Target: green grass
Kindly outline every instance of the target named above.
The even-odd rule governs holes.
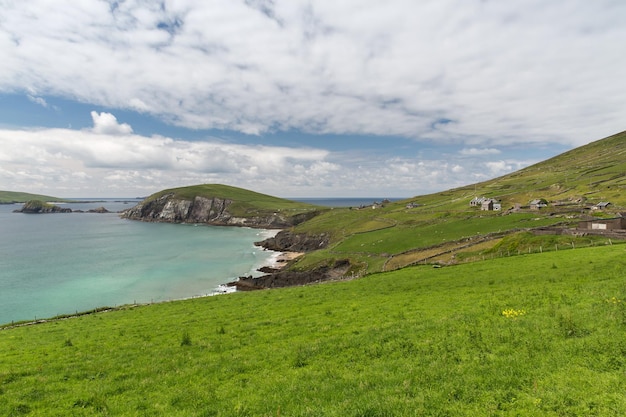
[[[482,212],[478,210],[430,212],[407,211],[395,205],[374,213],[351,210],[335,210],[323,214],[296,227],[295,231],[310,232],[329,229],[333,223],[337,227],[329,233],[332,237],[332,243],[328,248],[307,254],[292,265],[291,268],[301,270],[328,263],[338,259],[350,259],[359,275],[382,271],[386,261],[393,256],[408,252],[436,246],[443,244],[496,233],[512,233],[517,230],[522,230],[558,224],[571,221],[560,216],[549,216],[538,213],[514,213],[506,215],[492,212]]]
[[[436,269],[424,266],[373,275],[353,281],[189,300],[115,311],[0,331],[0,415],[89,416],[97,415],[168,416],[532,416],[618,416],[626,413],[626,338],[626,259],[623,245],[617,245],[512,257]]]
[[[0,191],[0,204],[23,203],[32,200],[52,201],[57,202],[68,201],[56,197],[18,192],[4,191]]]
[[[453,190],[454,195],[463,192],[470,193],[474,192],[491,197],[500,197],[503,201],[503,208],[516,203],[527,204],[530,199],[544,198],[550,201],[564,201],[581,199],[593,203],[607,200],[618,206],[626,207],[626,195],[623,191],[626,186],[626,131],[625,131],[574,149],[511,174],[485,182]]]
[[[467,217],[442,219],[439,221],[412,227],[402,227],[390,228],[373,232],[355,234],[344,240],[334,248],[334,252],[365,252],[377,254],[384,253],[395,254],[415,248],[422,248],[454,240],[506,230],[521,228],[544,226],[557,223],[559,219],[541,218],[537,219],[536,215],[528,214],[514,214],[507,216],[499,216],[487,215],[480,217]]]

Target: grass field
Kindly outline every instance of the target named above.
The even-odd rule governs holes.
[[[443,268],[424,266],[377,274],[353,281],[197,299],[132,308],[23,327],[0,330],[0,415],[77,416],[494,416],[620,416],[626,414],[626,268],[625,245],[606,246],[510,257]]]

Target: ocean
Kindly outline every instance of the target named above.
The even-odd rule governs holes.
[[[273,235],[277,231],[234,227],[223,227],[141,222],[121,219],[118,214],[79,213],[31,214],[12,213],[22,205],[0,205],[0,325],[17,321],[38,319],[84,311],[104,306],[112,307],[132,303],[148,303],[208,295],[228,291],[221,285],[245,275],[260,275],[257,268],[271,263],[277,253],[254,246],[254,242]],[[64,204],[74,210],[86,210],[103,206],[112,212],[131,207],[139,201],[124,202],[108,200],[103,202]]]
[[[13,213],[21,204],[0,206],[0,325],[17,321],[48,318],[58,315],[75,313],[105,306],[113,307],[128,304],[157,302],[223,293],[233,290],[222,285],[241,276],[262,275],[256,269],[274,263],[277,253],[254,246],[254,242],[274,235],[278,231],[246,228],[140,222],[122,219],[117,212],[136,205],[140,200],[124,200],[109,199],[61,205],[84,213],[29,214]],[[297,200],[332,207],[356,207],[383,200],[372,198],[297,199]],[[85,212],[102,206],[113,212],[105,214]]]

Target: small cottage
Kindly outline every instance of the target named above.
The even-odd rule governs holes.
[[[483,198],[483,200],[481,204],[481,210],[486,211],[500,211],[501,209],[501,203],[497,200],[489,198]]]
[[[530,201],[529,205],[531,210],[539,210],[539,209],[547,207],[547,201],[543,199],[535,199],[531,201]]]
[[[609,202],[599,202],[599,203],[593,206],[592,205],[592,210],[602,210],[607,209],[610,204],[611,206],[611,203]]]

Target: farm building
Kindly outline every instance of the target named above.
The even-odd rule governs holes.
[[[531,201],[530,200],[529,206],[531,210],[539,210],[539,209],[547,207],[547,201],[543,199],[535,199]]]
[[[487,198],[482,201],[481,206],[481,210],[486,211],[497,211],[501,210],[501,203],[498,201],[494,199]]]
[[[481,210],[486,211],[497,211],[501,210],[501,203],[497,200],[492,198],[480,197],[474,197],[470,202],[470,207],[480,207]]]
[[[481,210],[485,211],[489,211],[493,210],[493,200],[489,199],[485,199],[481,204]]]
[[[621,217],[602,219],[595,219],[583,221],[579,222],[578,229],[597,230],[617,230],[626,229],[626,218],[619,216]]]
[[[608,202],[599,202],[599,203],[593,206],[592,205],[592,210],[603,210],[607,208],[612,203]]]

